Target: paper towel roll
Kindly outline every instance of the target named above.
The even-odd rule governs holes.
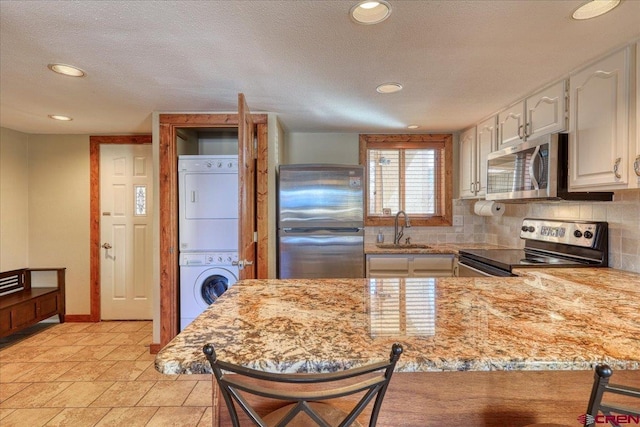
[[[499,216],[503,215],[505,208],[504,204],[492,201],[480,200],[475,203],[474,208],[474,213],[479,216]]]

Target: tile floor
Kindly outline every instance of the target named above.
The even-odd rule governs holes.
[[[1,427],[71,426],[75,427],[90,426],[186,426],[190,427],[211,426],[211,377],[206,375],[162,375],[154,369],[154,356],[148,352],[152,338],[152,323],[148,321],[125,322],[114,322],[87,323],[40,324],[25,333],[0,340],[0,423]]]

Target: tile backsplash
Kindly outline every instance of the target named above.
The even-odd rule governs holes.
[[[524,241],[518,237],[522,221],[525,217],[538,218],[605,221],[609,222],[609,267],[640,273],[640,190],[615,191],[614,202],[535,202],[520,204],[507,204],[504,215],[500,217],[478,217],[473,212],[474,200],[454,200],[453,205],[454,215],[462,215],[463,226],[449,227],[412,227],[405,230],[405,237],[410,236],[413,243],[489,243],[520,248],[524,246]],[[366,227],[365,242],[375,242],[379,227]],[[386,241],[393,242],[393,227],[381,227]]]

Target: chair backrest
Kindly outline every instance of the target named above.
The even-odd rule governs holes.
[[[368,426],[375,426],[383,399],[396,364],[403,350],[401,344],[392,344],[389,360],[337,372],[324,373],[283,374],[259,371],[218,360],[213,346],[208,344],[202,349],[210,363],[221,392],[225,400],[234,427],[240,427],[236,403],[256,425],[261,426],[273,425],[286,426],[303,411],[308,416],[306,425],[313,424],[312,420],[318,425],[323,427],[350,426],[375,397]],[[283,415],[274,421],[271,416],[268,424],[265,415],[260,416],[247,400],[247,394],[269,399],[278,402],[281,406],[286,403],[292,403],[289,410],[285,410]],[[362,397],[349,413],[342,412],[337,423],[333,417],[330,421],[321,409],[326,406],[316,403],[358,394]]]
[[[640,388],[608,383],[612,374],[612,370],[608,365],[602,364],[595,367],[594,382],[589,402],[584,424],[585,427],[594,427],[599,423],[608,422],[611,426],[620,427],[620,422],[640,424]],[[625,396],[638,399],[633,408],[627,405],[627,401],[623,404],[615,404],[603,403],[603,399],[607,393]]]

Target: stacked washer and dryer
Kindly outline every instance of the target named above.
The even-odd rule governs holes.
[[[183,329],[238,280],[238,156],[220,155],[182,155],[178,160],[179,195],[180,285],[180,330]]]

